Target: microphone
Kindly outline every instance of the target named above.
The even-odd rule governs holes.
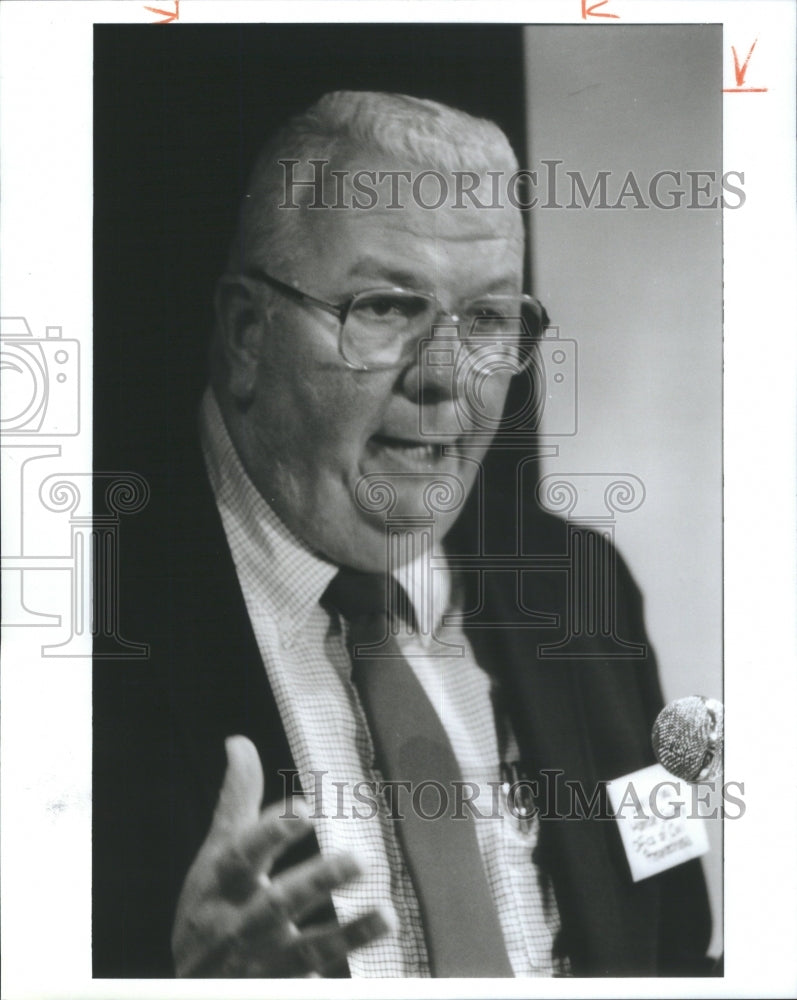
[[[657,761],[676,777],[688,782],[711,781],[722,773],[724,738],[724,709],[722,703],[716,700],[700,696],[689,696],[671,702],[662,709],[654,723],[651,735],[652,746]]]

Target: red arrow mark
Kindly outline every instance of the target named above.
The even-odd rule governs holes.
[[[581,7],[582,19],[586,20],[588,16],[619,19],[619,15],[601,12],[600,13],[596,12],[596,9],[607,4],[609,0],[601,0],[588,7],[587,4],[587,0],[582,0]]]
[[[163,19],[153,23],[166,24],[179,19],[179,4],[180,0],[173,0],[174,4],[174,12],[148,6],[145,6],[145,9],[151,12],[159,15],[163,15]]]
[[[738,54],[734,46],[731,46],[734,62],[734,71],[736,83],[736,88],[724,88],[724,92],[766,92],[768,88],[762,88],[744,87],[745,78],[750,59],[757,43],[757,37],[753,43],[742,65],[740,67]]]

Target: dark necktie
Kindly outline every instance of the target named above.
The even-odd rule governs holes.
[[[444,727],[411,667],[401,653],[390,627],[398,625],[397,608],[408,608],[406,594],[392,578],[389,593],[384,575],[370,574],[342,569],[325,592],[324,604],[338,610],[348,623],[348,647],[352,662],[352,676],[367,719],[379,769],[386,780],[409,782],[409,792],[394,790],[393,813],[403,817],[394,821],[420,906],[433,977],[509,977],[513,975],[479,849],[473,816],[467,806],[458,810],[468,818],[451,819],[456,803],[454,783],[463,779]],[[424,818],[438,815],[443,804],[447,807],[439,819]]]

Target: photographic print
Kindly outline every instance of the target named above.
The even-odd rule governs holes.
[[[721,696],[721,204],[743,205],[743,179],[722,173],[721,33],[716,26],[631,26],[600,34],[570,26],[225,25],[157,33],[130,25],[95,28],[95,469],[122,461],[146,482],[147,501],[120,529],[119,632],[94,640],[94,974],[233,976],[709,975],[710,905],[690,831],[639,812],[626,861],[601,786],[655,763],[649,735],[664,694]],[[262,766],[266,804],[297,792],[308,805],[315,836],[301,839],[301,862],[268,847],[286,818],[255,810]],[[236,829],[220,840],[211,821],[219,789],[238,779],[256,820],[216,816]],[[386,575],[404,585],[388,612],[370,605]],[[220,876],[217,868],[248,849],[256,856],[248,870]],[[633,881],[636,854],[656,862],[648,878]],[[270,885],[291,895],[273,915]],[[649,581],[646,630],[637,578]],[[721,941],[720,882],[715,871],[714,906]],[[94,512],[111,496],[99,478]]]
[[[511,978],[564,995],[634,986],[668,995],[730,995],[749,980],[738,944],[752,882],[733,882],[740,850],[762,836],[761,753],[788,757],[783,729],[766,725],[744,669],[764,590],[740,591],[738,482],[738,434],[739,332],[753,305],[739,283],[741,234],[776,210],[728,108],[772,107],[768,55],[781,7],[769,4],[763,41],[715,18],[637,22],[614,0],[498,22],[490,17],[326,21],[320,14],[277,23],[260,3],[221,18],[214,4],[117,5],[70,24],[73,60],[84,64],[80,125],[69,131],[52,112],[61,231],[76,233],[74,268],[63,259],[51,294],[76,295],[71,309],[3,307],[4,635],[30,686],[5,677],[34,725],[18,738],[39,781],[26,809],[46,817],[39,840],[76,851],[73,974],[81,992],[249,995],[256,981],[331,980],[317,995],[346,994],[346,979],[404,980],[409,996],[433,978],[509,996]],[[44,765],[44,731],[57,733],[71,704],[75,749]],[[37,288],[53,266],[45,254],[27,277],[13,265],[14,289]],[[774,631],[760,647],[786,648]],[[12,188],[26,190],[14,158]],[[12,874],[12,899],[27,895]]]

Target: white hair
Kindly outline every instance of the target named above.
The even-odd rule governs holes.
[[[323,159],[342,167],[365,154],[386,161],[394,161],[398,168],[430,168],[442,173],[457,171],[470,172],[482,176],[489,170],[511,174],[518,170],[518,162],[505,133],[494,123],[430,100],[401,95],[375,92],[338,91],[327,94],[305,112],[291,119],[263,148],[252,171],[241,208],[236,236],[230,251],[228,270],[234,273],[256,264],[280,274],[302,250],[301,219],[307,214],[303,209],[313,197],[312,188],[297,186],[291,196],[300,209],[278,209],[285,201],[286,170],[280,160],[294,160],[306,166],[312,159]]]

